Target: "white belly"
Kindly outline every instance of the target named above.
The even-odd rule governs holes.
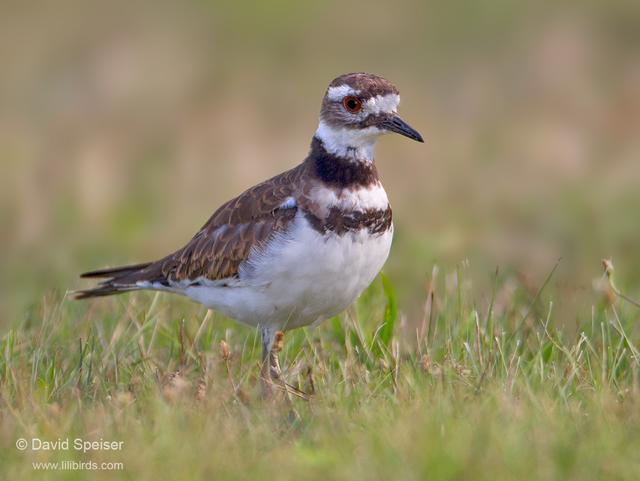
[[[254,251],[241,269],[240,278],[234,287],[199,286],[186,289],[185,294],[210,308],[216,309],[241,322],[252,325],[271,325],[281,330],[286,330],[326,319],[339,313],[348,307],[376,277],[387,259],[392,241],[393,229],[373,237],[366,228],[340,236],[333,234],[323,235],[312,228],[302,215],[297,216],[292,227],[286,235],[279,236],[263,249]]]

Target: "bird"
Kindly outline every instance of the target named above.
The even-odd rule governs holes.
[[[344,311],[373,282],[388,258],[394,231],[391,208],[374,161],[375,142],[384,134],[396,133],[418,142],[424,142],[422,135],[398,115],[399,91],[390,81],[370,73],[358,72],[341,75],[330,82],[322,101],[318,126],[312,138],[309,154],[300,164],[247,190],[218,208],[191,240],[183,247],[156,261],[86,272],[79,277],[104,279],[92,288],[75,291],[75,299],[85,299],[139,290],[162,291],[182,295],[260,331],[262,351],[261,378],[267,392],[282,376],[278,355],[285,331],[308,325],[315,325]]]

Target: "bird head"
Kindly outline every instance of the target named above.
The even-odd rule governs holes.
[[[396,133],[423,143],[423,137],[397,114],[397,109],[400,101],[399,90],[384,78],[368,73],[350,73],[338,77],[331,82],[323,99],[318,129],[315,135],[323,144],[326,150],[337,156],[359,161],[373,161],[373,153],[376,140],[385,133]]]

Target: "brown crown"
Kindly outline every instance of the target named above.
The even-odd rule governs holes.
[[[360,97],[364,99],[374,97],[378,95],[399,94],[398,89],[389,81],[379,76],[369,73],[359,72],[357,73],[350,73],[342,75],[336,78],[330,83],[329,88],[343,85],[347,85],[357,90],[361,91]]]

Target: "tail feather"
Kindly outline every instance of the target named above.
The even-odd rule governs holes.
[[[136,283],[143,278],[145,273],[141,272],[153,264],[153,262],[144,263],[105,269],[87,272],[80,275],[81,278],[107,278],[106,280],[99,282],[97,286],[89,289],[74,291],[73,295],[76,300],[107,296],[140,289],[142,288]]]
[[[122,266],[113,268],[109,268],[82,273],[80,276],[82,278],[100,278],[109,277],[113,278],[119,276],[129,274],[143,269],[151,265],[151,262],[132,265]]]
[[[140,287],[134,286],[115,286],[109,283],[110,284],[101,285],[95,288],[74,291],[72,294],[75,300],[80,300],[87,299],[95,297],[102,297],[140,289]]]

